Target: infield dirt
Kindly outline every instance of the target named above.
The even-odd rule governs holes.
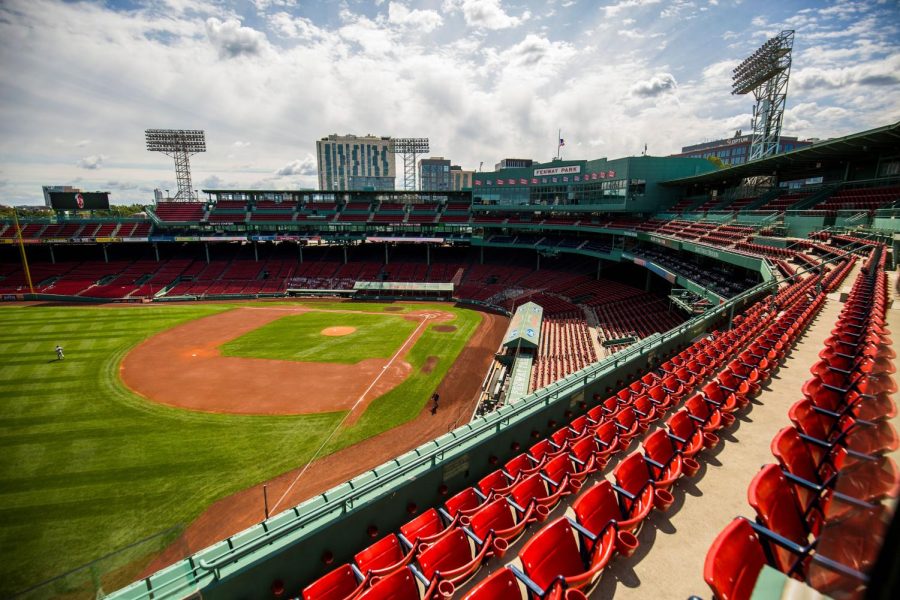
[[[317,310],[299,307],[242,307],[185,323],[147,339],[127,354],[120,366],[120,379],[134,392],[152,401],[184,409],[208,412],[256,415],[284,415],[344,411],[356,408],[355,413],[361,414],[369,401],[392,390],[411,374],[412,367],[402,358],[426,328],[420,327],[407,339],[399,356],[395,360],[380,358],[365,359],[353,365],[321,362],[306,362],[222,356],[219,346],[287,315]],[[452,319],[452,314],[438,311],[414,311],[402,316],[420,322],[426,318],[435,323]],[[351,329],[336,327],[328,329]]]
[[[508,321],[507,317],[483,312],[483,320],[437,389],[440,396],[440,407],[436,414],[431,414],[430,404],[426,405],[417,417],[411,421],[315,461],[303,476],[294,484],[303,467],[289,471],[271,480],[233,494],[212,504],[164,551],[146,568],[143,577],[264,520],[264,512],[262,487],[267,484],[269,498],[279,498],[287,492],[279,507],[290,507],[325,491],[453,429],[467,422],[474,411],[477,391],[492,357],[502,340]]]

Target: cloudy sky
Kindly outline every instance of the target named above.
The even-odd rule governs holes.
[[[315,186],[315,139],[331,133],[430,137],[432,154],[445,156],[466,168],[491,167],[501,158],[511,156],[548,160],[555,152],[558,127],[566,140],[566,158],[618,157],[640,153],[646,143],[652,155],[666,155],[688,145],[749,128],[752,98],[730,95],[730,70],[765,40],[785,27],[797,30],[784,133],[821,139],[900,121],[900,2],[896,0],[825,1],[765,0],[124,0],[113,1],[1,0],[0,5],[0,203],[38,203],[41,184],[67,184],[111,191],[113,202],[148,202],[154,187],[175,189],[172,159],[144,151],[144,128],[195,128],[207,131],[208,151],[192,159],[195,187],[258,187],[278,189]]]

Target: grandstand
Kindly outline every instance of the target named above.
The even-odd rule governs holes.
[[[722,598],[749,598],[757,582],[783,584],[789,577],[837,598],[860,597],[866,589],[886,583],[898,482],[891,323],[898,191],[897,177],[876,172],[900,132],[897,124],[716,172],[687,159],[636,157],[614,161],[564,161],[584,178],[571,194],[550,203],[534,169],[556,169],[554,164],[480,175],[471,192],[279,192],[260,190],[209,190],[206,203],[159,203],[143,219],[60,215],[23,219],[21,241],[10,222],[0,221],[0,295],[7,299],[154,302],[324,294],[354,297],[365,282],[377,297],[394,297],[388,284],[409,284],[412,297],[427,297],[429,284],[446,284],[456,302],[513,316],[534,304],[542,314],[531,342],[504,343],[484,379],[477,414],[470,422],[374,470],[207,547],[111,595],[119,599],[201,597],[427,598],[629,597],[683,597],[713,593]],[[738,180],[778,172],[774,187],[745,197]],[[867,179],[849,180],[835,165],[852,158]],[[17,259],[20,240],[30,259],[33,296]],[[781,185],[821,177],[807,189]],[[693,298],[699,310],[685,310],[685,298]]]

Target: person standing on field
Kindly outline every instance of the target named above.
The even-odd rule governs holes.
[[[56,344],[55,350],[57,355],[57,360],[64,360],[64,356],[63,349],[60,345]]]

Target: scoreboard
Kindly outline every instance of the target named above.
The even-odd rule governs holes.
[[[109,192],[50,192],[50,200],[51,208],[59,210],[100,210],[109,209]]]

